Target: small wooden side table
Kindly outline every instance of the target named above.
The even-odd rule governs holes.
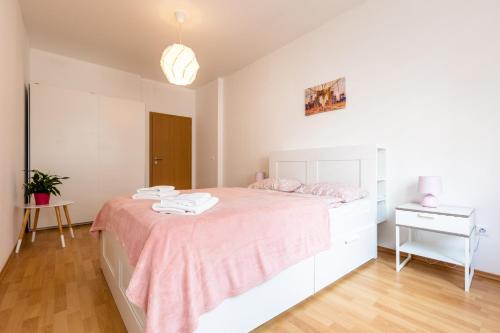
[[[65,245],[65,241],[63,232],[62,227],[62,221],[60,207],[63,207],[64,212],[66,219],[70,232],[72,238],[74,238],[74,233],[72,227],[71,219],[69,214],[68,207],[69,205],[75,203],[72,201],[55,201],[45,205],[29,204],[22,206],[25,210],[24,216],[19,234],[18,240],[15,252],[19,254],[20,247],[24,236],[26,225],[28,221],[30,215],[33,209],[35,210],[34,223],[32,230],[32,242],[35,241],[37,225],[40,211],[41,209],[50,208],[54,208],[58,225],[60,236],[61,244],[64,249]]]

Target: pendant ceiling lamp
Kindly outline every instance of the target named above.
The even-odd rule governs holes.
[[[176,85],[190,85],[195,79],[200,66],[197,61],[194,51],[190,48],[182,44],[181,35],[181,28],[186,19],[186,14],[180,11],[176,11],[175,16],[179,25],[179,43],[172,44],[165,49],[161,57],[160,64],[163,71],[169,82]]]

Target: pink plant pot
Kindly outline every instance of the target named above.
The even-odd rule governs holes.
[[[50,193],[34,193],[34,196],[36,205],[45,205],[49,204],[50,200]]]

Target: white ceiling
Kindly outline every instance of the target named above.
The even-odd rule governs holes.
[[[175,10],[184,10],[189,17],[183,27],[183,43],[194,49],[201,67],[196,80],[192,87],[196,87],[237,70],[323,24],[335,16],[359,4],[365,0],[192,0],[20,0],[25,24],[32,47],[139,74],[148,79],[166,81],[159,65],[159,59],[164,48],[177,40],[177,25],[173,14]]]

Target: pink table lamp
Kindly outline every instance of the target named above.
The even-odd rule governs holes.
[[[265,173],[263,171],[260,171],[256,172],[255,176],[255,180],[258,181],[263,181],[261,180],[265,179]]]
[[[442,194],[442,182],[441,177],[437,176],[419,176],[418,187],[419,192],[425,195],[421,202],[421,206],[427,207],[434,208],[438,206],[438,201],[436,195]]]

